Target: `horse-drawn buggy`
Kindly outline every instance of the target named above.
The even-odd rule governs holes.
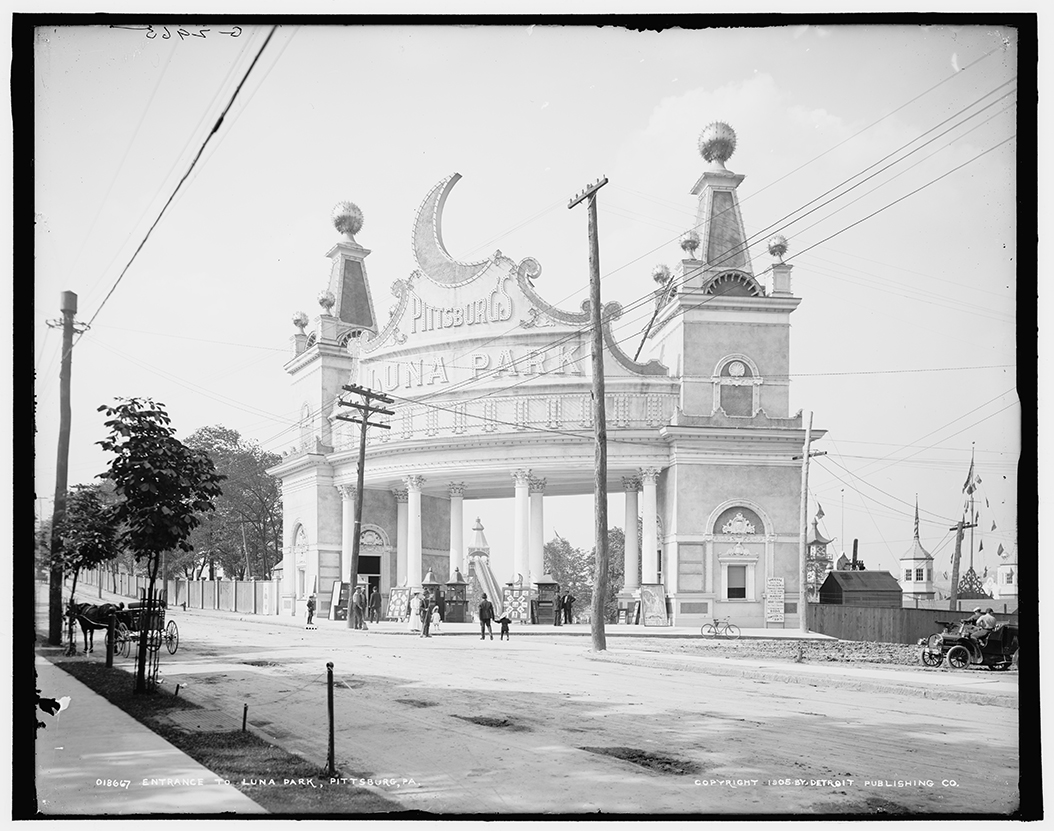
[[[1005,670],[1016,664],[1018,649],[1018,628],[1015,624],[1002,623],[990,630],[981,629],[963,621],[956,623],[945,621],[935,621],[944,627],[944,631],[920,640],[922,662],[927,666],[936,667],[941,665],[946,658],[949,666],[954,669],[962,669],[972,665],[979,665],[998,670]]]
[[[156,599],[151,603],[146,601],[130,602],[127,607],[123,604],[105,604],[71,603],[69,613],[71,619],[79,622],[83,633],[86,653],[93,651],[94,630],[108,630],[111,614],[115,617],[113,649],[115,655],[127,657],[131,649],[139,643],[140,633],[146,630],[146,644],[148,649],[155,652],[164,644],[171,655],[176,652],[179,642],[178,626],[174,620],[166,620],[167,605],[164,599]]]

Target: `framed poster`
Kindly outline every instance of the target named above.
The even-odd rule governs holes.
[[[766,582],[765,605],[765,623],[778,623],[782,624],[786,621],[784,615],[785,591],[785,578],[779,577],[769,577]]]
[[[347,620],[347,615],[348,609],[347,605],[350,592],[351,584],[346,582],[334,581],[332,589],[329,619],[334,620]]]
[[[410,597],[410,590],[407,586],[400,588],[393,588],[390,590],[387,614],[386,618],[390,620],[403,620],[407,616]]]
[[[644,626],[668,626],[666,607],[664,586],[660,584],[641,584],[641,604]]]

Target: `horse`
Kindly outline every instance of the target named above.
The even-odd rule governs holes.
[[[117,605],[110,603],[103,604],[75,603],[71,602],[68,608],[67,615],[70,619],[79,622],[83,633],[85,645],[85,653],[93,652],[94,630],[107,628],[111,614],[116,614],[118,620],[130,628],[131,622],[131,615],[124,607],[123,603]]]

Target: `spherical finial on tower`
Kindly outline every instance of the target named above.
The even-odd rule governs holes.
[[[298,311],[292,318],[293,325],[299,329],[302,335],[309,321],[308,315],[302,311]]]
[[[723,168],[725,163],[734,153],[736,146],[736,135],[734,130],[727,124],[723,122],[713,122],[705,127],[700,134],[698,142],[699,152],[706,161],[715,163]]]
[[[783,262],[783,256],[789,250],[788,242],[785,236],[778,234],[769,239],[767,245],[769,254],[777,258],[779,262]]]
[[[700,236],[693,228],[682,235],[680,241],[680,247],[689,257],[694,258],[695,253],[700,244]]]
[[[336,300],[335,295],[327,289],[320,291],[317,298],[319,304],[323,309],[325,314],[330,314]]]
[[[346,235],[349,239],[354,240],[354,235],[360,231],[364,222],[363,214],[359,207],[353,203],[346,201],[341,201],[333,208],[332,219],[334,226],[338,232]]]
[[[653,267],[651,272],[653,280],[660,286],[664,285],[669,281],[671,274],[670,269],[664,264],[658,264]]]

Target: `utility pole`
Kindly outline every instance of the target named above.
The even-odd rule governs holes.
[[[799,565],[799,581],[800,587],[799,598],[799,630],[804,633],[808,631],[807,606],[808,601],[807,558],[807,519],[808,497],[808,468],[810,455],[811,433],[813,418],[813,413],[809,410],[803,449],[800,508]]]
[[[965,528],[972,528],[976,527],[976,523],[967,524],[961,518],[956,526],[952,526],[949,530],[956,530],[956,537],[952,563],[950,602],[949,609],[953,611],[957,609],[958,598],[959,576],[961,557],[961,551]]]
[[[335,417],[340,420],[361,424],[356,493],[356,501],[354,519],[350,572],[350,587],[347,602],[347,628],[353,628],[353,594],[357,584],[357,575],[360,544],[364,488],[364,473],[367,430],[370,425],[390,430],[390,425],[382,422],[369,422],[369,416],[375,414],[394,415],[394,411],[372,406],[372,402],[377,401],[383,404],[394,404],[393,399],[384,395],[356,385],[345,385],[341,388],[346,392],[359,395],[362,400],[358,403],[338,399],[338,405],[351,407],[359,411],[361,418],[340,414]]]
[[[592,602],[591,627],[593,651],[606,651],[604,611],[608,590],[608,571],[607,472],[605,396],[599,253],[596,200],[596,192],[609,181],[604,176],[569,201],[568,208],[572,208],[583,200],[587,200],[590,279],[590,298],[592,314],[592,390],[594,411],[595,454],[595,578]]]
[[[69,290],[61,293],[60,308],[63,316],[61,320],[46,321],[50,328],[62,328],[63,332],[60,377],[60,419],[54,501],[51,531],[51,561],[49,584],[49,644],[60,645],[62,636],[62,590],[64,574],[61,559],[62,552],[61,527],[65,518],[68,481],[68,464],[71,418],[70,392],[73,339],[74,332],[84,332],[88,326],[73,321],[77,311],[77,295]]]

